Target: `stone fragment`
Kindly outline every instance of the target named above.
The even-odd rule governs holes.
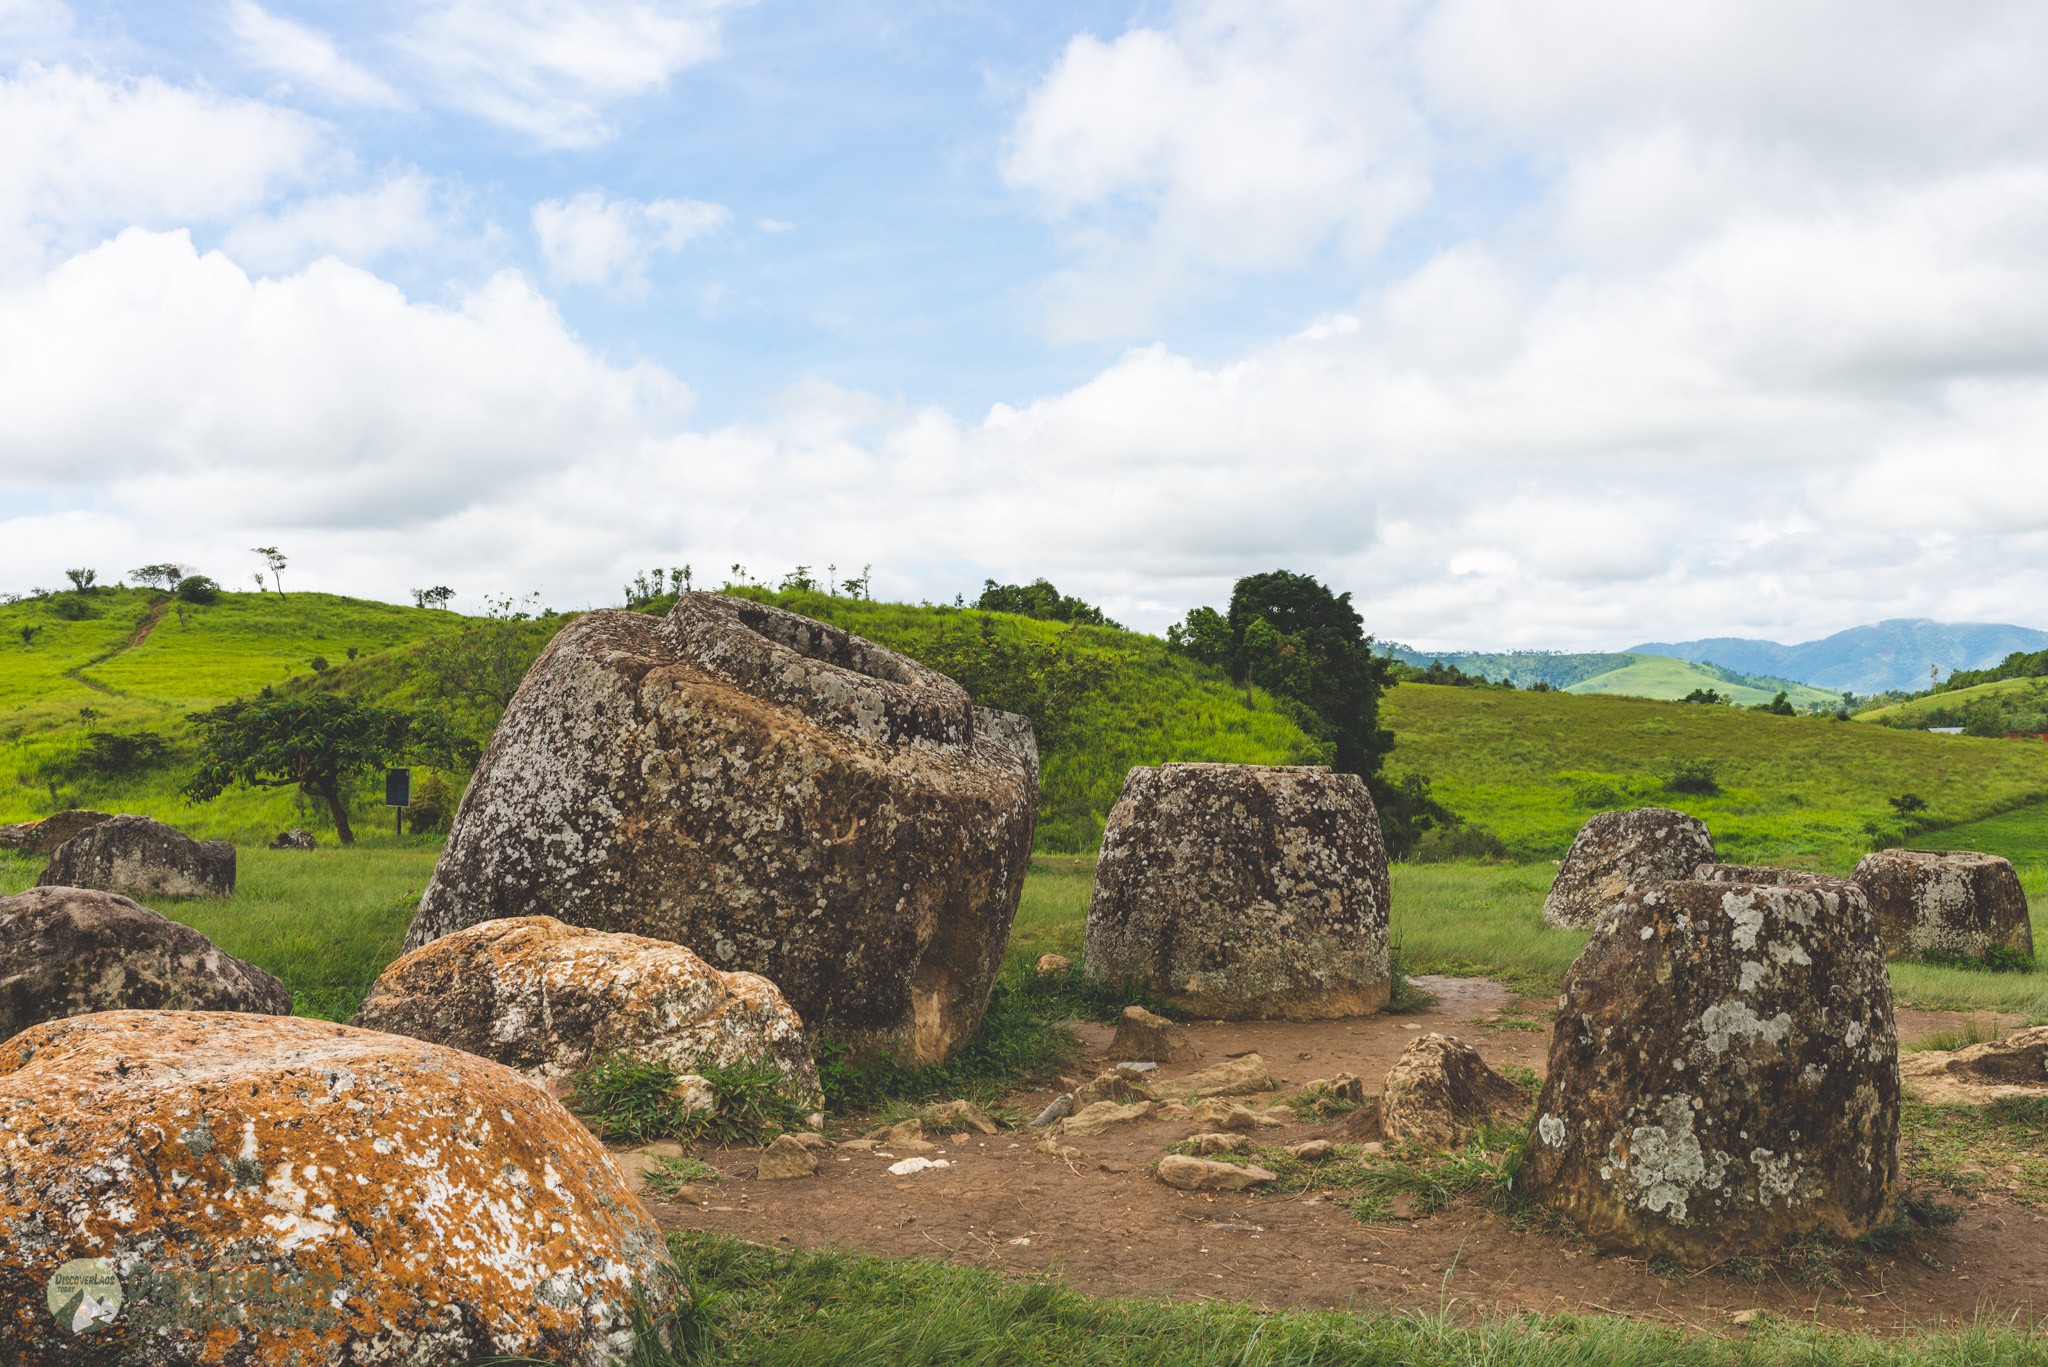
[[[1464,1145],[1482,1124],[1522,1120],[1528,1103],[1520,1089],[1490,1068],[1472,1047],[1455,1038],[1432,1032],[1411,1043],[1387,1074],[1382,1086],[1380,1124],[1385,1138],[1448,1150]]]
[[[1890,985],[1875,922],[1859,889],[1683,881],[1636,892],[1600,926],[1565,980],[1542,1088],[1517,1181],[1518,1189],[1565,1214],[1600,1246],[1702,1266],[1735,1256],[1773,1252],[1812,1234],[1853,1241],[1883,1220],[1897,1173],[1899,1074]]]
[[[831,1143],[823,1134],[812,1131],[797,1131],[788,1136],[807,1149],[815,1151],[831,1148]]]
[[[1089,977],[1119,989],[1135,990],[1196,1016],[1229,1019],[1322,1019],[1371,1013],[1386,1003],[1391,985],[1388,940],[1388,866],[1378,818],[1363,779],[1323,768],[1173,763],[1131,769],[1106,825],[1087,921],[1084,962]]]
[[[1954,1051],[1925,1050],[1906,1053],[1900,1057],[1900,1075],[1907,1090],[1920,1100],[1936,1104],[1980,1105],[2003,1097],[2048,1097],[2048,1025],[2024,1029],[1996,1041],[1970,1045]]]
[[[1591,928],[1631,895],[1670,880],[1690,878],[1699,865],[1716,861],[1712,837],[1705,823],[1678,811],[1656,807],[1600,813],[1586,822],[1576,837],[1544,901],[1543,921],[1554,928],[1581,929]]]
[[[1059,1134],[1073,1136],[1090,1136],[1099,1134],[1110,1127],[1152,1117],[1159,1110],[1155,1102],[1141,1101],[1123,1104],[1112,1101],[1101,1101],[1080,1109],[1073,1115],[1059,1122]]]
[[[1047,953],[1040,956],[1036,963],[1035,970],[1036,975],[1041,978],[1057,977],[1066,973],[1072,968],[1073,962],[1070,958],[1056,953]]]
[[[1112,1060],[1180,1062],[1194,1057],[1196,1051],[1184,1027],[1139,1005],[1130,1005],[1121,1014],[1107,1055]]]
[[[1240,1095],[1274,1090],[1279,1085],[1270,1075],[1261,1056],[1254,1053],[1220,1062],[1176,1078],[1150,1084],[1151,1093],[1162,1098],[1196,1099],[1201,1097]]]
[[[480,921],[544,913],[575,925],[642,934],[689,946],[721,969],[755,972],[774,982],[810,1030],[920,1064],[944,1061],[976,1033],[1001,963],[1028,864],[1038,799],[1036,746],[1023,719],[975,707],[955,682],[869,641],[777,608],[719,594],[688,593],[660,620],[633,611],[590,611],[563,628],[527,673],[475,774],[406,940],[410,949]]]
[[[1241,1191],[1277,1180],[1277,1174],[1256,1165],[1241,1165],[1181,1155],[1169,1154],[1161,1159],[1154,1170],[1158,1178],[1164,1184],[1183,1190]]]
[[[46,1020],[127,1008],[227,1011],[289,1016],[294,1005],[289,991],[272,975],[221,951],[201,933],[117,894],[74,887],[36,887],[11,897],[0,897],[0,1040]]]
[[[88,809],[67,809],[37,821],[0,826],[0,849],[40,855],[52,854],[69,839],[92,826],[111,819],[110,814]]]
[[[1335,1146],[1330,1140],[1318,1138],[1287,1146],[1285,1151],[1297,1159],[1307,1162],[1318,1162],[1326,1160],[1335,1154]]]
[[[1195,1156],[1205,1156],[1220,1153],[1240,1154],[1248,1151],[1249,1139],[1245,1134],[1225,1132],[1204,1132],[1191,1135],[1186,1143],[1193,1148]]]
[[[449,1367],[506,1354],[578,1367],[605,1367],[631,1344],[635,1306],[657,1314],[676,1296],[662,1234],[592,1135],[542,1089],[492,1061],[407,1038],[306,1019],[215,1012],[119,1011],[41,1023],[0,1045],[0,1141],[8,1176],[0,1186],[0,1363],[168,1367],[205,1362],[251,1367],[404,1362],[410,1367]],[[87,1336],[73,1332],[82,1299],[44,1310],[49,1283],[68,1264],[97,1259],[118,1283],[120,1306]]]
[[[905,1176],[928,1170],[949,1168],[953,1164],[947,1159],[932,1159],[921,1156],[914,1156],[891,1164],[888,1170],[892,1175]]]
[[[921,1119],[913,1117],[873,1131],[866,1137],[875,1140],[878,1148],[905,1153],[931,1152],[938,1147],[927,1140]]]
[[[59,845],[36,885],[89,888],[136,897],[230,897],[234,892],[236,880],[236,848],[227,841],[198,841],[147,817],[121,814],[93,824]]]
[[[1072,1113],[1074,1109],[1074,1098],[1072,1093],[1064,1093],[1052,1099],[1031,1122],[1034,1128],[1044,1127]]]
[[[927,1114],[933,1124],[947,1129],[968,1130],[985,1135],[997,1134],[1000,1128],[996,1122],[971,1102],[962,1099],[944,1103],[930,1109]]]
[[[354,1020],[360,1026],[428,1040],[494,1059],[536,1078],[565,1077],[606,1054],[619,1053],[688,1070],[704,1064],[770,1063],[786,1080],[786,1093],[801,1104],[823,1099],[803,1024],[772,983],[752,973],[720,971],[680,945],[638,936],[595,931],[539,915],[484,922],[432,941],[403,955],[381,973]],[[694,1087],[710,1100],[710,1083],[694,1075]]]
[[[309,851],[317,848],[317,840],[310,832],[300,828],[293,828],[280,833],[269,843],[268,848],[274,850],[288,850]]]
[[[1112,1070],[1100,1074],[1089,1082],[1075,1089],[1072,1093],[1076,1111],[1101,1101],[1129,1102],[1154,1099],[1152,1091],[1120,1071]]]
[[[2034,948],[2027,901],[2013,866],[2004,858],[1972,851],[1883,850],[1864,856],[1852,876],[1868,898],[1889,958],[1906,959],[1935,954],[1981,959],[1996,949],[2031,959]]]
[[[1257,1129],[1278,1127],[1285,1122],[1279,1117],[1253,1110],[1243,1105],[1218,1097],[1211,1097],[1202,1100],[1189,1110],[1186,1116],[1188,1122],[1210,1129],[1237,1132],[1249,1132]]]
[[[817,1169],[817,1159],[810,1149],[791,1135],[785,1134],[776,1137],[760,1154],[757,1161],[756,1176],[758,1180],[785,1180],[814,1176]]]

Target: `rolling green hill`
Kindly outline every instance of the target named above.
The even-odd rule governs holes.
[[[2000,680],[1927,694],[1858,713],[1854,720],[1894,726],[1922,727],[1964,724],[1972,712],[1983,709],[1996,716],[2001,723],[2024,723],[2048,712],[2048,678],[2030,677]]]
[[[1564,691],[1576,694],[1609,694],[1668,701],[1682,699],[1697,690],[1712,690],[1742,706],[1769,704],[1777,692],[1783,691],[1794,708],[1829,707],[1840,705],[1839,695],[1782,679],[1756,682],[1712,666],[1660,656],[1632,656],[1628,664],[1570,685]]]
[[[1398,736],[1389,769],[1430,775],[1439,798],[1524,858],[1559,859],[1584,819],[1604,809],[1650,804],[1675,807],[1708,821],[1724,857],[1844,870],[1878,838],[1913,838],[1923,829],[1974,821],[2048,798],[2048,746],[1852,725],[1818,717],[1782,717],[1729,708],[1666,703],[1625,697],[1485,690],[1411,684],[1393,690],[1382,715]],[[1710,796],[1672,792],[1666,782],[1678,761],[1711,763],[1722,791]],[[1914,827],[1901,826],[1887,800],[1910,791],[1929,804]],[[1939,831],[1913,843],[1942,843]]]

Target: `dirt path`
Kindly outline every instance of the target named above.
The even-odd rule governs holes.
[[[754,1150],[713,1151],[701,1155],[729,1175],[704,1207],[649,1202],[669,1227],[729,1233],[780,1248],[839,1246],[894,1257],[929,1257],[1026,1276],[1051,1270],[1088,1292],[1244,1301],[1261,1305],[1399,1309],[1430,1313],[1589,1312],[1724,1329],[1735,1312],[1758,1309],[1838,1327],[1891,1330],[2048,1310],[2048,1215],[1992,1196],[1974,1201],[1953,1230],[1846,1275],[1842,1289],[1823,1289],[1774,1273],[1752,1282],[1726,1272],[1657,1276],[1640,1260],[1600,1255],[1571,1235],[1516,1228],[1508,1218],[1463,1205],[1417,1221],[1363,1225],[1341,1202],[1312,1192],[1283,1196],[1189,1194],[1167,1188],[1149,1176],[1149,1165],[1191,1127],[1153,1120],[1066,1142],[1082,1151],[1082,1159],[1063,1161],[1034,1150],[1035,1134],[1003,1134],[943,1144],[950,1168],[894,1178],[879,1155],[828,1152],[817,1179],[766,1183],[752,1180]],[[1424,979],[1440,1000],[1427,1014],[1311,1024],[1244,1023],[1191,1026],[1204,1058],[1162,1071],[1170,1075],[1252,1048],[1289,1084],[1348,1070],[1373,1083],[1423,1029],[1455,1034],[1477,1047],[1494,1066],[1544,1067],[1551,1001],[1516,998],[1492,982]],[[1909,1041],[1962,1022],[1959,1014],[1901,1012],[1901,1032]],[[1260,1142],[1296,1142],[1333,1129],[1298,1122],[1260,1134]],[[1033,1091],[1010,1099],[1017,1110],[1033,1112],[1053,1094]],[[1081,1030],[1093,1057],[1108,1043],[1106,1026]]]
[[[118,690],[86,676],[82,671],[100,665],[144,643],[154,629],[167,615],[171,600],[167,597],[149,608],[137,623],[136,628],[129,639],[92,658],[64,671],[64,676],[93,690],[112,696],[127,696]]]

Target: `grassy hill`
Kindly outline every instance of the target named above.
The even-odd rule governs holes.
[[[1576,694],[1609,694],[1668,701],[1682,699],[1699,689],[1714,691],[1741,706],[1769,704],[1778,691],[1785,692],[1791,705],[1798,708],[1838,706],[1839,695],[1787,680],[1768,679],[1760,682],[1709,665],[1660,656],[1632,656],[1625,665],[1570,685],[1565,691]]]
[[[1896,726],[1962,725],[1971,711],[1988,705],[1989,710],[2003,719],[2022,722],[2048,712],[2048,678],[2028,677],[1999,680],[1926,694],[1858,713],[1854,720]]]
[[[1396,688],[1382,714],[1398,737],[1390,768],[1430,775],[1439,798],[1526,858],[1558,859],[1585,818],[1605,809],[1648,804],[1676,807],[1708,821],[1725,857],[1843,869],[1870,848],[1875,835],[1907,839],[1922,829],[1975,821],[2048,798],[2048,746],[1954,736],[1621,697],[1483,690],[1412,684]],[[1672,792],[1666,782],[1679,760],[1711,763],[1722,791],[1712,796]],[[1916,827],[1902,827],[1886,800],[1911,791],[1929,804]]]

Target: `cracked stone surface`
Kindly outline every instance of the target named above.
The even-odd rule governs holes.
[[[1568,973],[1518,1187],[1566,1215],[1601,1246],[1703,1266],[1733,1255],[1773,1251],[1811,1233],[1854,1240],[1882,1220],[1897,1173],[1899,1068],[1890,985],[1875,921],[1860,890],[1837,879],[1794,885],[1683,881],[1632,894],[1602,926]]]
[[[1376,809],[1362,779],[1322,767],[1170,763],[1131,769],[1107,822],[1086,924],[1084,968],[1093,979],[1144,991],[1191,1014],[1215,1019],[1315,1019],[1368,1014],[1386,1004],[1390,990],[1388,935],[1389,873]]]
[[[529,671],[482,759],[406,940],[410,949],[480,921],[532,915],[680,943],[718,969],[754,972],[772,981],[813,1032],[922,1063],[946,1059],[975,1033],[1001,962],[1028,864],[1038,797],[1037,754],[1028,721],[974,706],[954,681],[859,637],[786,611],[719,594],[684,594],[665,619],[624,611],[589,612],[562,630]]]
[[[136,897],[230,897],[235,890],[237,862],[234,844],[226,841],[196,841],[173,828],[141,815],[119,815],[91,824],[58,847],[38,879],[38,886],[61,886],[96,889]]]

